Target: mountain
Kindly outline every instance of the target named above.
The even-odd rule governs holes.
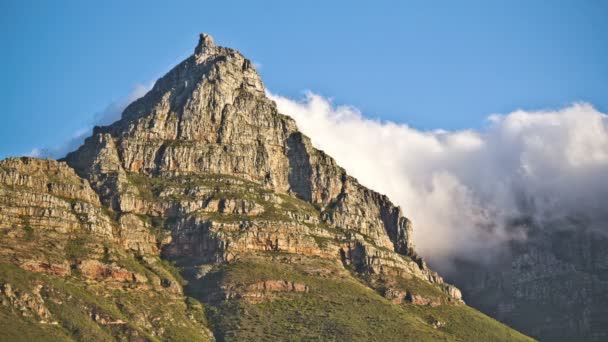
[[[458,272],[449,278],[462,287],[469,304],[494,317],[543,341],[608,341],[608,251],[605,247],[608,243],[608,239],[602,231],[590,228],[588,220],[571,218],[566,222],[555,222],[548,224],[528,224],[528,239],[521,241],[513,241],[510,246],[510,253],[497,263],[487,265],[461,261],[456,268]]]
[[[372,340],[525,341],[531,339],[465,305],[457,288],[444,282],[414,251],[411,222],[384,196],[362,186],[329,156],[313,147],[291,118],[278,112],[275,103],[266,97],[264,87],[252,63],[235,50],[216,46],[210,36],[202,34],[193,54],[162,77],[146,95],[126,107],[120,120],[106,127],[96,127],[83,145],[60,161],[13,157],[0,162],[0,329],[4,340],[131,340],[135,341],[252,340]]]

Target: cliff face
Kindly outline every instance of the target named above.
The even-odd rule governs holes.
[[[527,241],[512,243],[511,254],[498,265],[486,266],[468,263],[458,266],[459,274],[452,279],[461,286],[470,304],[484,312],[543,341],[605,341],[608,337],[608,252],[605,247],[608,241],[604,233],[588,229],[582,224],[569,224],[567,229],[563,223],[548,227],[537,226],[530,229]]]
[[[0,162],[0,183],[4,186],[0,187],[0,221],[2,225],[8,227],[21,224],[27,218],[32,218],[27,222],[32,229],[41,230],[46,230],[50,233],[69,234],[80,229],[84,230],[93,235],[107,238],[113,235],[111,221],[105,214],[97,195],[85,180],[77,176],[75,172],[64,163],[60,163],[50,160],[20,159],[8,159]]]
[[[160,337],[171,340],[180,339],[214,339],[207,327],[200,304],[189,303],[182,293],[181,277],[153,253],[158,250],[147,245],[148,230],[141,234],[136,227],[124,229],[127,219],[115,220],[115,214],[102,205],[97,195],[86,180],[81,178],[64,162],[26,158],[12,158],[0,162],[0,340],[15,341],[56,340],[76,340],[97,341],[120,340],[147,341]],[[135,245],[144,240],[142,251],[149,247],[150,255],[138,257],[124,249],[123,245]]]
[[[429,281],[441,283],[441,279],[434,273],[412,261],[414,255],[409,222],[387,198],[362,186],[324,153],[313,148],[309,139],[298,131],[293,120],[278,113],[275,104],[265,96],[263,85],[251,62],[234,50],[216,46],[208,35],[202,35],[194,55],[182,62],[157,82],[151,91],[126,109],[121,120],[108,127],[98,128],[80,149],[68,155],[66,160],[101,196],[103,203],[121,215],[120,220],[129,218],[125,226],[138,225],[133,215],[142,215],[152,219],[171,220],[166,240],[149,242],[149,247],[138,241],[137,247],[151,253],[160,245],[166,254],[177,257],[185,250],[197,251],[198,256],[210,261],[226,261],[243,251],[268,249],[333,257],[343,252],[346,261],[379,271],[383,266],[415,272]],[[314,237],[328,240],[327,246],[319,247]],[[192,241],[193,231],[203,232],[205,239],[199,234]],[[295,202],[293,210],[287,207],[288,202]],[[227,224],[219,220],[233,220]],[[353,252],[356,245],[361,252]],[[219,231],[230,230],[230,235]]]
[[[0,258],[0,300],[0,326],[11,321],[28,324],[45,321],[29,332],[57,339],[199,340],[206,339],[314,338],[367,340],[377,338],[392,340],[459,339],[525,340],[525,337],[463,305],[459,289],[445,282],[415,254],[409,221],[388,198],[360,185],[327,155],[315,149],[290,118],[277,112],[251,62],[235,50],[216,46],[210,36],[202,34],[193,54],[156,82],[149,93],[126,108],[121,119],[108,127],[98,127],[79,149],[60,162],[27,158],[0,161],[0,229],[2,234]]]

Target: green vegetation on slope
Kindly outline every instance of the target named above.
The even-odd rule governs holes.
[[[192,282],[187,288],[188,293],[205,301],[209,321],[218,340],[234,341],[241,340],[333,340],[356,341],[530,341],[526,337],[490,318],[464,305],[444,305],[437,307],[393,304],[330,261],[314,258],[297,257],[294,261],[288,256],[275,255],[272,259],[268,257],[246,259],[217,268],[199,282]],[[247,296],[247,285],[270,280],[284,280],[308,286],[309,292],[280,291],[276,292],[266,291],[262,300]],[[220,287],[228,289],[235,298],[229,301],[220,300],[212,294]],[[437,322],[445,322],[444,326],[436,327]]]
[[[10,284],[15,291],[42,299],[47,315],[42,323],[34,312],[24,316],[24,305],[10,301],[0,308],[0,328],[7,329],[1,336],[13,340],[58,340],[98,341],[117,340],[142,341],[196,341],[213,339],[206,327],[211,327],[218,340],[269,340],[436,341],[526,341],[526,337],[464,305],[420,306],[392,303],[383,296],[389,288],[425,297],[447,297],[439,288],[417,278],[397,277],[355,272],[341,264],[339,258],[329,259],[282,253],[278,251],[238,254],[236,260],[219,265],[201,265],[199,260],[185,256],[171,262],[155,256],[135,256],[109,240],[98,240],[83,232],[38,234],[23,220],[25,233],[0,241],[0,285]],[[320,247],[344,236],[346,242],[353,233],[319,223],[319,209],[292,196],[275,194],[255,183],[229,176],[218,175],[153,178],[133,175],[129,177],[143,199],[158,202],[209,200],[220,207],[224,200],[242,200],[256,210],[248,214],[237,211],[218,212],[201,210],[193,213],[218,222],[254,221],[297,222],[312,228],[308,233]],[[141,212],[136,215],[161,238],[177,219],[150,212]],[[99,276],[85,271],[78,266],[94,259],[108,267],[138,273],[137,281],[119,275],[118,281],[104,279],[111,271],[101,268]],[[71,270],[55,273],[39,270],[35,274],[17,266],[23,259],[71,266]],[[359,237],[373,245],[373,239],[359,233]],[[185,286],[188,297],[181,295],[181,286]],[[22,335],[16,330],[31,327]],[[319,231],[330,234],[316,236]]]
[[[0,262],[0,285],[9,284],[17,296],[27,295],[31,298],[35,297],[37,287],[44,306],[50,314],[50,321],[41,323],[23,301],[13,305],[8,297],[0,295],[0,300],[4,298],[6,305],[0,305],[0,341],[63,341],[67,340],[86,341],[101,341],[118,340],[141,341],[192,341],[209,340],[206,329],[205,315],[202,305],[193,299],[163,291],[135,287],[109,286],[103,282],[85,282],[77,276],[62,278],[45,274],[28,272],[10,263]],[[132,264],[138,262],[131,259]],[[19,330],[25,331],[22,335]]]
[[[12,312],[4,306],[0,306],[0,342],[20,342],[43,341],[73,341],[60,326],[41,324],[34,319],[22,316],[17,313]]]

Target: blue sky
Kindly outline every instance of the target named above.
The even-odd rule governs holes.
[[[608,109],[608,1],[425,1],[401,2],[303,1],[215,2],[193,1],[52,1],[3,0],[0,4],[0,36],[3,48],[0,57],[0,100],[2,104],[0,131],[0,157],[28,154],[33,148],[55,146],[92,123],[95,116],[113,102],[125,98],[137,84],[149,84],[192,52],[199,32],[211,33],[218,44],[236,48],[258,64],[266,87],[274,93],[298,99],[308,89],[334,99],[335,103],[357,106],[368,117],[405,123],[419,129],[461,129],[482,127],[488,114],[505,113],[520,108],[531,110],[562,107],[576,101],[587,101],[604,113]]]

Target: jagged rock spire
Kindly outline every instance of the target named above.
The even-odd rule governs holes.
[[[195,53],[199,53],[201,51],[205,48],[213,48],[215,47],[215,43],[213,38],[209,35],[205,33],[201,33],[199,37],[199,41],[197,46],[195,50]]]
[[[204,61],[208,56],[213,55],[216,49],[215,43],[213,39],[209,34],[201,33],[199,37],[199,41],[194,51],[194,55],[198,63]]]

